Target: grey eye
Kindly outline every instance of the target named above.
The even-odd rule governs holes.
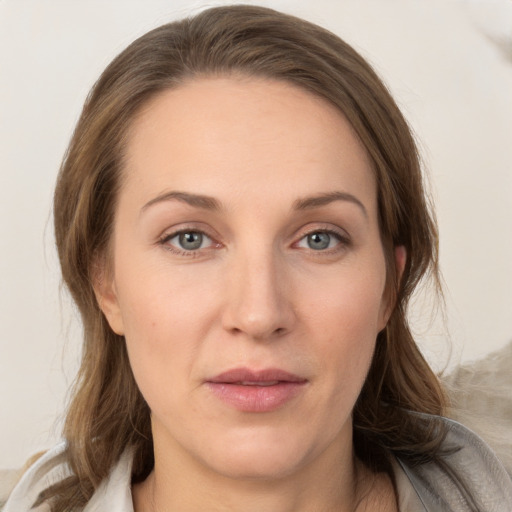
[[[191,250],[189,251],[200,249],[203,243],[203,234],[199,232],[190,231],[192,232],[186,232],[178,234],[178,240],[180,247],[186,250]]]
[[[307,235],[307,243],[308,247],[314,250],[323,250],[329,248],[331,241],[331,237],[328,233],[324,232],[315,232]]]

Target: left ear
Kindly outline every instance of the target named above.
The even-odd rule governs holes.
[[[396,300],[396,293],[394,289],[390,289],[385,291],[382,301],[379,327],[379,331],[385,327],[395,306]],[[400,283],[402,278],[407,258],[407,252],[404,245],[394,247],[394,260],[396,276],[396,283]]]

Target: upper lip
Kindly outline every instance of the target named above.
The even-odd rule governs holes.
[[[208,382],[215,383],[220,383],[263,382],[271,382],[275,381],[286,382],[298,382],[296,383],[306,382],[307,379],[277,368],[270,368],[258,370],[254,370],[246,368],[234,368],[219,374],[212,378],[207,379]]]

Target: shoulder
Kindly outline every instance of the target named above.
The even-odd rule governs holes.
[[[477,435],[461,424],[449,419],[422,415],[427,422],[436,419],[445,427],[446,436],[442,445],[443,453],[436,461],[414,466],[408,465],[406,461],[398,460],[425,507],[425,510],[468,511],[479,510],[487,512],[510,512],[512,505],[512,481],[500,461],[486,443]]]
[[[48,506],[44,504],[36,508],[32,508],[40,493],[45,489],[59,482],[73,474],[66,460],[65,454],[66,444],[61,443],[49,451],[28,469],[14,488],[1,512],[50,512]],[[107,478],[102,481],[85,507],[83,512],[102,512],[106,509],[110,512],[133,512],[131,489],[131,471],[133,456],[131,448],[127,448],[110,472]]]
[[[1,512],[46,512],[47,507],[42,506],[35,509],[32,508],[38,497],[40,492],[45,489],[70,475],[70,471],[67,465],[64,461],[63,456],[65,449],[65,442],[59,444],[39,458],[22,476],[10,494]]]
[[[484,438],[498,456],[512,478],[512,374],[510,370],[512,363],[512,342],[499,350],[488,355],[483,359],[457,366],[449,375],[443,377],[443,383],[448,392],[451,404],[450,417],[462,423]]]

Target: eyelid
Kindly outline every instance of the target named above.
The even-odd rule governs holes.
[[[207,251],[223,247],[222,243],[218,241],[220,237],[210,229],[202,223],[200,225],[193,223],[189,224],[185,223],[167,229],[158,237],[157,243],[169,251],[179,255],[190,256],[197,256]],[[308,250],[297,245],[306,237],[314,233],[326,233],[336,238],[340,242],[334,247],[328,248],[324,250],[311,250],[318,254],[333,253],[349,246],[353,243],[347,231],[335,225],[328,223],[311,223],[299,230],[297,235],[293,237],[292,247]],[[202,247],[198,249],[192,250],[181,249],[177,246],[169,243],[169,241],[183,233],[194,232],[199,233],[208,238],[210,242],[207,247]]]
[[[352,241],[350,235],[343,229],[331,224],[317,224],[308,228],[301,230],[299,236],[295,237],[295,242],[293,242],[292,246],[298,246],[296,245],[308,236],[315,233],[326,233],[335,237],[338,239],[339,243],[334,247],[323,250],[315,251],[317,254],[331,252],[344,247],[351,245]]]
[[[162,246],[167,250],[175,254],[183,256],[197,256],[205,252],[215,248],[219,248],[223,245],[217,241],[217,237],[211,233],[211,230],[207,229],[203,226],[200,227],[193,224],[181,224],[175,227],[166,229],[158,238],[157,243]],[[210,240],[210,244],[206,247],[202,247],[194,250],[189,250],[183,249],[178,246],[171,244],[170,240],[182,234],[191,232],[198,233]]]
[[[196,233],[201,235],[203,239],[202,241],[209,240],[210,242],[214,242],[213,241],[206,233],[196,230],[192,230],[188,229],[189,230],[181,230],[174,233],[172,233],[166,236],[164,240],[168,241],[169,242],[174,239],[179,237],[184,234]],[[192,252],[192,250],[190,250],[186,252]],[[201,247],[202,250],[206,247]]]

